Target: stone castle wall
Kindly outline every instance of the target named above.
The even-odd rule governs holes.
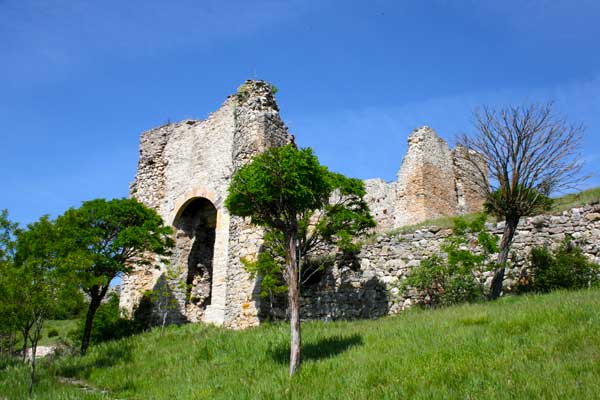
[[[466,160],[464,155],[467,150],[461,147],[451,150],[447,143],[430,127],[424,126],[413,131],[408,139],[408,149],[397,175],[397,182],[387,183],[379,179],[372,179],[365,181],[366,199],[377,222],[379,231],[384,231],[433,219],[482,211],[485,196],[477,180],[480,175],[471,162]]]
[[[412,233],[392,235],[379,234],[372,243],[364,245],[354,262],[339,259],[327,269],[322,279],[316,284],[304,289],[301,295],[301,308],[303,318],[316,318],[328,320],[354,318],[370,318],[397,313],[423,299],[411,295],[405,296],[397,290],[399,284],[421,260],[435,254],[439,254],[442,243],[451,233],[451,229],[442,229],[432,226]],[[504,283],[505,292],[513,290],[519,279],[527,274],[527,259],[533,246],[546,246],[556,249],[568,234],[576,244],[581,247],[590,260],[600,264],[600,203],[570,210],[558,215],[549,215],[523,218],[518,228],[512,248],[511,262],[513,267],[507,271]],[[487,225],[488,229],[500,238],[503,230],[503,223]],[[273,317],[281,317],[284,312],[281,308],[270,311]],[[487,284],[491,283],[492,273],[485,273],[483,277]]]
[[[121,307],[132,315],[144,292],[166,284],[172,296],[180,306],[169,316],[171,321],[202,321],[240,328],[256,324],[255,285],[241,265],[240,258],[257,254],[261,238],[260,232],[246,221],[229,215],[224,205],[231,176],[241,166],[257,154],[272,146],[279,146],[293,141],[281,119],[269,85],[261,81],[247,81],[235,95],[229,97],[217,111],[204,120],[187,120],[153,129],[142,134],[137,175],[130,189],[130,195],[157,211],[167,223],[173,226],[176,245],[169,264],[156,269],[138,266],[132,274],[124,277],[121,287]]]
[[[141,134],[140,155],[136,177],[130,188],[130,195],[157,211],[174,229],[175,248],[169,263],[156,268],[137,266],[132,274],[124,277],[121,286],[121,306],[131,315],[135,313],[145,291],[163,288],[178,306],[169,315],[169,322],[202,321],[234,328],[256,325],[269,307],[259,298],[260,280],[252,279],[242,266],[240,258],[257,256],[262,243],[262,231],[247,220],[231,216],[223,206],[230,180],[235,171],[267,148],[294,142],[281,118],[270,85],[262,81],[247,81],[206,120],[188,120],[155,128]],[[429,126],[414,130],[408,139],[409,145],[395,182],[387,183],[379,179],[365,180],[366,197],[380,232],[438,217],[480,211],[484,199],[474,178],[473,166],[464,160],[465,148],[452,149]],[[375,244],[366,246],[358,260],[340,262],[303,297],[305,315],[329,318],[348,317],[370,317],[396,311],[405,304],[389,298],[390,284],[421,259],[435,252],[444,236],[444,232],[421,231],[412,236],[391,237],[382,235]]]

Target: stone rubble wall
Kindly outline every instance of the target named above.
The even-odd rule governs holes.
[[[364,199],[368,203],[371,214],[377,223],[377,230],[382,231],[390,230],[396,227],[394,214],[396,207],[395,203],[396,199],[396,182],[387,183],[381,179],[370,179],[364,181],[365,189],[366,193]]]
[[[379,234],[372,243],[364,245],[354,263],[344,260],[339,260],[328,269],[320,282],[304,290],[301,295],[302,317],[309,319],[322,319],[326,320],[356,318],[369,318],[398,313],[422,299],[404,295],[398,291],[398,285],[422,260],[434,254],[439,254],[442,243],[451,233],[450,229],[440,229],[435,226],[418,230],[413,233],[391,235]],[[532,247],[539,246],[549,246],[555,250],[568,234],[591,260],[600,264],[600,204],[572,209],[554,217],[549,215],[523,218],[518,228],[511,251],[513,267],[507,270],[504,283],[505,293],[513,290],[519,278],[527,273],[527,259]],[[499,237],[502,235],[503,223],[488,225],[488,229]],[[491,272],[486,272],[483,277],[488,285],[492,278]],[[272,315],[279,316],[285,313],[281,310],[275,310]]]

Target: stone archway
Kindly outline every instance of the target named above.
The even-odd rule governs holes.
[[[187,201],[180,209],[173,223],[175,231],[175,248],[173,260],[176,266],[181,273],[180,278],[181,292],[185,293],[182,303],[185,308],[185,313],[188,319],[194,322],[202,320],[207,307],[211,305],[213,281],[214,255],[217,221],[217,209],[211,201],[203,197],[196,197]]]

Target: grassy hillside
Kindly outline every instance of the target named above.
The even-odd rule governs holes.
[[[574,194],[570,194],[554,199],[554,202],[552,212],[557,213],[573,208],[582,206],[587,204],[596,203],[600,203],[600,187],[590,189]]]
[[[494,303],[463,306],[434,311],[411,311],[398,316],[376,320],[345,322],[308,322],[303,324],[304,364],[296,377],[290,381],[287,375],[288,326],[284,324],[268,325],[238,333],[200,325],[190,325],[168,328],[161,337],[159,330],[93,348],[86,357],[65,358],[50,366],[43,366],[36,399],[274,399],[465,398],[480,399],[549,398],[587,399],[600,397],[600,289],[577,292],[562,292],[541,296],[510,297]],[[26,370],[20,367],[0,371],[0,398],[14,399],[25,398]],[[64,377],[72,379],[67,384]]]
[[[39,344],[41,346],[53,346],[62,341],[68,340],[68,334],[77,328],[78,324],[78,320],[50,320],[45,323],[41,333]],[[54,336],[49,336],[50,331],[55,331],[59,334]]]

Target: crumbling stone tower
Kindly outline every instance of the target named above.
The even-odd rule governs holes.
[[[157,211],[167,223],[174,227],[176,245],[169,264],[155,270],[139,267],[130,275],[123,278],[121,293],[121,306],[131,314],[139,302],[143,293],[160,285],[166,285],[178,306],[170,317],[171,321],[177,320],[202,321],[240,328],[257,324],[254,284],[241,265],[240,258],[257,254],[262,234],[243,220],[229,215],[224,206],[230,179],[234,172],[256,154],[272,146],[281,146],[294,140],[281,119],[269,84],[263,81],[246,81],[235,95],[229,96],[219,109],[204,120],[186,120],[153,129],[141,134],[140,155],[136,177],[130,188],[130,195]]]
[[[439,137],[434,130],[427,126],[423,126],[414,130],[408,138],[408,149],[397,175],[397,182],[387,183],[378,178],[365,181],[367,192],[366,198],[377,221],[379,230],[387,230],[446,216],[452,216],[481,211],[486,196],[478,180],[479,174],[473,164],[465,158],[465,153],[471,151],[459,146],[451,150],[445,140]],[[479,168],[486,168],[483,159]]]

